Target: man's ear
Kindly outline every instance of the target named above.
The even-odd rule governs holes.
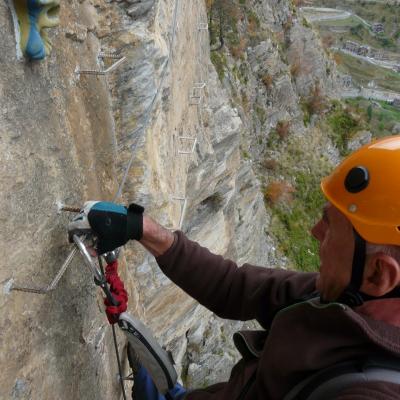
[[[372,296],[378,297],[382,296],[391,291],[400,284],[400,264],[392,257],[382,253],[375,253],[371,257],[367,262],[365,270],[363,283],[361,287],[362,292]]]

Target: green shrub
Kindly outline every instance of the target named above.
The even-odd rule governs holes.
[[[368,122],[371,122],[372,117],[373,113],[372,105],[370,103],[369,106],[367,108],[367,114]]]
[[[304,271],[317,271],[319,268],[319,244],[312,236],[310,231],[315,222],[320,218],[322,208],[326,200],[324,198],[320,189],[320,179],[328,173],[327,168],[320,164],[319,169],[308,173],[300,172],[294,173],[295,186],[295,190],[293,194],[293,200],[289,203],[291,204],[280,202],[271,208],[273,216],[272,232],[278,240],[281,249],[288,258],[293,261],[297,269]]]
[[[254,109],[255,109],[256,114],[261,124],[264,124],[266,120],[266,112],[264,108],[265,107],[258,106],[260,105],[255,105]]]
[[[347,144],[349,140],[360,127],[360,123],[350,114],[348,110],[339,105],[340,106],[336,106],[327,119],[328,123],[332,130],[331,138],[334,143],[338,149],[341,155],[344,156],[347,154]]]
[[[225,70],[227,67],[227,62],[226,57],[223,53],[218,51],[213,51],[215,52],[211,52],[211,56],[210,57],[212,62],[216,69],[219,78],[221,82],[222,82],[225,76]]]
[[[327,107],[327,103],[326,98],[322,93],[318,81],[310,92],[309,96],[300,100],[300,105],[303,112],[303,120],[305,127],[310,123],[312,115],[321,115],[325,111]]]
[[[311,26],[309,22],[303,17],[302,20],[302,24],[304,27],[311,28]]]

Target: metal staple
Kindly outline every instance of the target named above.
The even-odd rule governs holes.
[[[83,75],[81,74],[90,75],[98,75],[103,76],[101,75],[106,75],[114,70],[123,63],[126,59],[126,57],[122,57],[108,68],[105,70],[81,70],[77,69],[76,72],[77,75]]]
[[[74,257],[78,250],[75,246],[74,248],[70,253],[66,259],[55,277],[51,283],[47,286],[43,288],[36,288],[22,287],[17,285],[13,285],[10,287],[10,291],[18,291],[34,293],[39,294],[45,294],[54,290],[56,287],[59,281],[71,263]]]

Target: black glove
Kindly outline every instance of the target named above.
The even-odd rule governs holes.
[[[143,234],[143,216],[144,208],[133,203],[127,207],[114,203],[94,201],[90,201],[85,203],[83,208],[79,214],[71,221],[68,228],[70,242],[74,234],[82,235],[83,234],[92,233],[98,238],[97,247],[98,254],[102,254],[113,250],[118,247],[122,246],[131,239],[140,240]]]

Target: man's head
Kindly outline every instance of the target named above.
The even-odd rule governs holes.
[[[313,235],[319,240],[321,265],[320,276],[317,282],[317,288],[325,300],[332,301],[343,295],[345,290],[355,293],[359,291],[370,296],[379,297],[386,295],[400,284],[400,174],[400,137],[397,136],[377,141],[360,149],[345,159],[320,185],[328,201],[321,219],[312,230]]]

